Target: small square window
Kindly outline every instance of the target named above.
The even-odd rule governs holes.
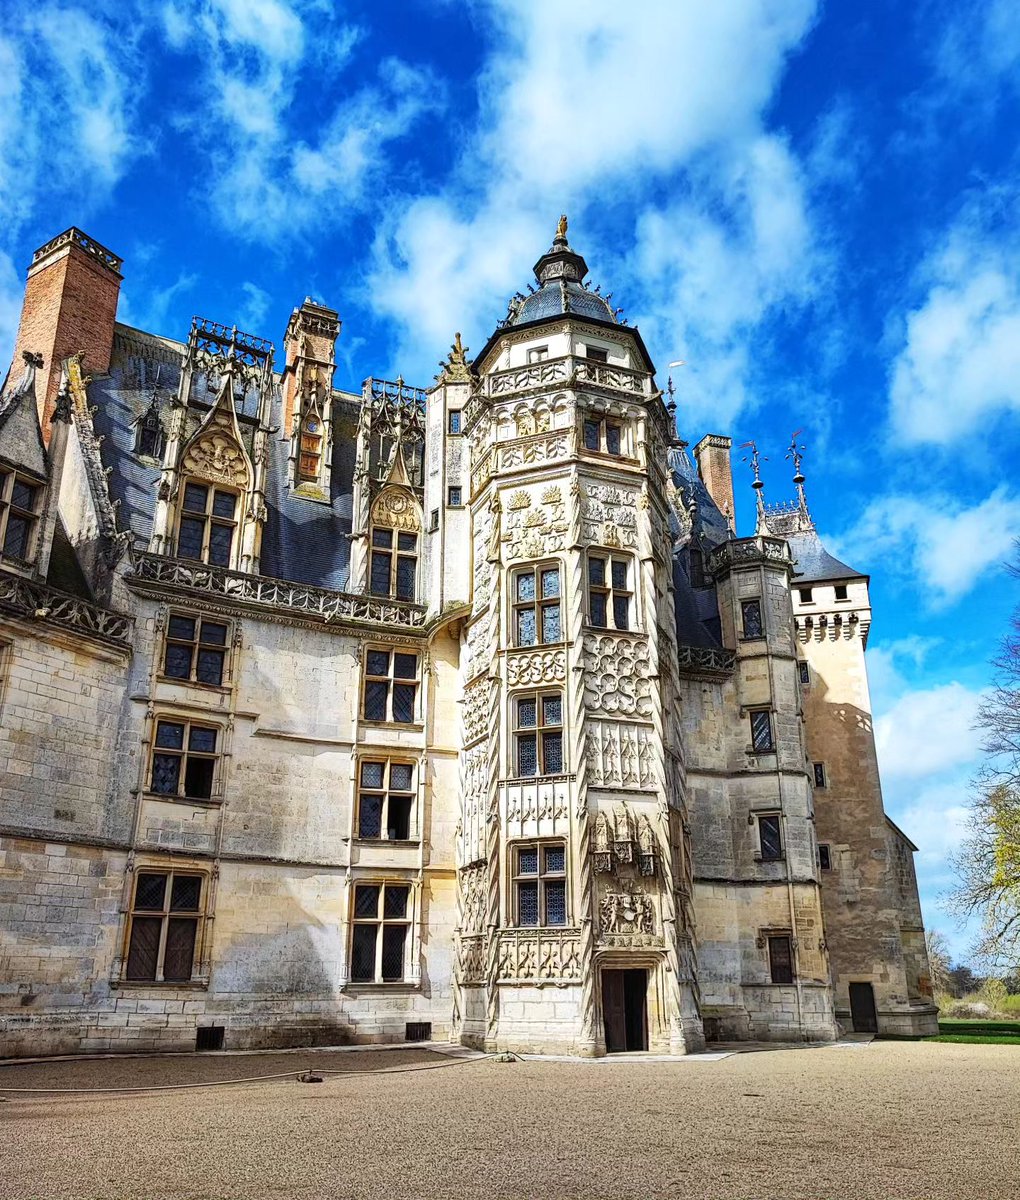
[[[799,589],[799,596],[800,602],[805,604],[813,602],[813,589],[810,587],[803,587]]]
[[[846,601],[848,598],[848,589],[846,584],[835,585],[835,599],[838,601]]]
[[[548,358],[548,345],[530,348],[527,353],[527,360],[529,364],[541,362]]]
[[[830,846],[827,844],[819,844],[818,848],[819,866],[822,871],[831,871],[831,857]]]
[[[462,488],[459,486],[449,486],[447,501],[449,507],[458,507],[462,506]]]
[[[429,529],[433,532],[438,530],[439,526],[439,518],[440,516],[439,509],[433,509],[430,513]]]
[[[459,435],[462,431],[462,414],[461,410],[450,410],[448,413],[448,433],[452,435]]]
[[[608,362],[608,352],[605,348],[600,348],[589,345],[586,348],[586,356],[590,361],[604,363]]]
[[[825,788],[827,785],[825,764],[822,762],[814,762],[813,767],[814,786],[817,788]]]

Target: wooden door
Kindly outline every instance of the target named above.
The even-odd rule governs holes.
[[[606,1047],[608,1053],[621,1052],[627,1050],[627,1039],[624,972],[612,970],[602,970],[601,975],[602,1002]]]
[[[853,1028],[854,1032],[877,1033],[877,1014],[872,983],[866,982],[850,982],[849,987],[849,995]]]

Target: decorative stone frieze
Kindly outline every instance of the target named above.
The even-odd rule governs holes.
[[[564,682],[566,674],[565,652],[561,649],[556,650],[523,650],[509,651],[507,655],[506,670],[507,685],[511,687],[544,685]]]
[[[582,505],[582,525],[584,538],[589,544],[614,548],[634,549],[637,545],[637,513],[638,493],[634,490],[590,483],[586,485]]]
[[[499,934],[498,979],[499,984],[532,983],[539,985],[577,983],[581,978],[581,964],[579,948],[580,930],[574,929],[509,930]]]
[[[646,640],[625,635],[603,634],[587,634],[583,637],[585,702],[590,712],[650,718],[652,711],[649,649]]]
[[[465,746],[469,747],[482,738],[487,731],[491,704],[491,685],[488,677],[473,681],[465,687],[462,711]]]
[[[649,789],[656,787],[656,776],[654,768],[652,733],[647,727],[616,721],[591,721],[587,731],[585,753],[590,782],[595,786]]]

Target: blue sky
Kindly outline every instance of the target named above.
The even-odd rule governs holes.
[[[793,429],[803,429],[810,504],[829,547],[872,576],[875,614],[869,660],[888,811],[919,843],[918,869],[927,918],[963,952],[967,940],[938,906],[979,745],[971,724],[1018,589],[1001,569],[1020,530],[1017,411],[1020,407],[1020,239],[1017,131],[1020,114],[1020,11],[1011,0],[820,3],[815,0],[637,0],[633,3],[487,0],[335,4],[290,0],[173,0],[168,4],[94,1],[86,6],[7,2],[0,40],[0,359],[9,359],[30,251],[73,222],[126,258],[120,319],[183,339],[196,312],[280,341],[289,311],[308,293],[339,308],[343,321],[337,383],[355,390],[365,375],[397,375],[427,386],[455,331],[480,347],[567,211],[572,242],[642,333],[661,372],[675,358],[681,432],[692,441],[709,431],[759,440],[770,501],[792,492],[783,450]],[[744,533],[754,512],[744,464],[734,455]]]

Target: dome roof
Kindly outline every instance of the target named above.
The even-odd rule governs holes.
[[[602,296],[598,290],[592,290],[583,282],[589,271],[584,258],[570,247],[566,235],[566,217],[560,219],[556,235],[550,248],[535,264],[534,271],[539,287],[526,297],[519,293],[511,300],[503,327],[522,325],[550,317],[571,314],[603,322],[620,323],[607,297]]]

